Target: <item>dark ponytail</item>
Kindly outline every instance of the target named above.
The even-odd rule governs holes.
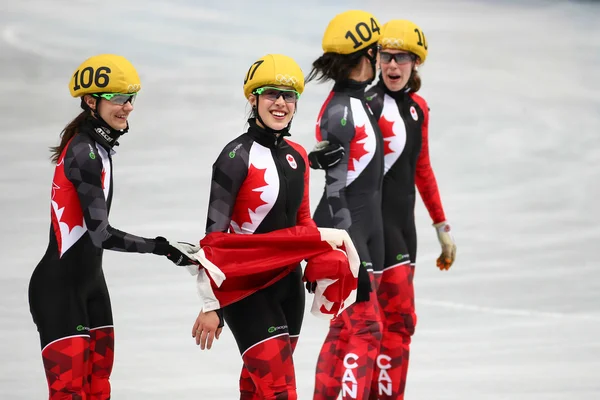
[[[66,146],[73,137],[78,131],[78,129],[81,124],[90,114],[89,110],[84,106],[84,102],[82,98],[82,105],[83,111],[66,126],[63,130],[60,135],[61,140],[59,145],[50,147],[51,156],[50,158],[52,163],[56,164],[61,154]]]
[[[330,80],[332,80],[336,82],[348,79],[352,71],[359,63],[363,54],[360,52],[346,55],[335,53],[325,53],[311,64],[313,67],[306,79],[306,83],[307,83],[315,79],[319,82],[324,82]]]

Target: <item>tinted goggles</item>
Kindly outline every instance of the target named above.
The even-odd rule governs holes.
[[[297,91],[289,89],[283,89],[272,87],[262,87],[257,89],[252,93],[255,94],[260,95],[267,99],[271,101],[276,101],[281,95],[286,103],[296,103],[300,96],[300,95]]]
[[[398,64],[405,64],[416,60],[416,56],[411,53],[391,53],[383,51],[380,51],[380,62],[384,64],[389,64],[393,59]]]
[[[119,105],[123,105],[128,102],[129,102],[133,105],[136,99],[137,93],[128,94],[114,93],[103,93],[101,94],[94,94],[93,97],[100,97],[109,101],[114,104]]]

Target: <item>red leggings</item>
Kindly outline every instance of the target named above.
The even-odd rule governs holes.
[[[409,354],[411,338],[414,333],[417,320],[415,311],[413,279],[414,275],[414,266],[407,262],[384,270],[377,292],[382,314],[383,326],[383,337],[373,377],[371,395],[370,399],[385,400],[403,400],[409,362]]]
[[[329,333],[325,340],[319,356],[315,378],[314,400],[336,400],[341,391],[342,399],[368,399],[376,358],[379,351],[381,336],[381,320],[375,292],[371,292],[370,301],[357,303],[350,306],[331,322]]]
[[[42,351],[43,363],[49,388],[49,400],[106,400],[110,398],[110,386],[109,379],[112,369],[114,357],[114,333],[112,327],[105,327],[90,330],[89,335],[85,334],[63,338],[48,344]]]
[[[291,337],[286,333],[263,341],[246,350],[242,356],[244,362],[240,378],[240,400],[260,400],[264,399],[275,400],[297,400],[294,364],[292,355],[299,337]]]

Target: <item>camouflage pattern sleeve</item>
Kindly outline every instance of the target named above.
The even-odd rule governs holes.
[[[354,124],[348,97],[333,97],[327,105],[320,118],[317,129],[319,129],[322,140],[327,140],[331,143],[337,143],[343,146],[345,150],[345,154],[342,160],[335,166],[326,170],[326,195],[334,228],[349,230],[352,223],[351,214],[346,199],[345,194],[348,171],[348,167],[350,152],[350,144],[355,134]]]
[[[109,223],[107,201],[110,192],[111,179],[111,165],[108,154],[102,147],[92,145],[92,142],[81,140],[74,140],[66,151],[64,162],[65,175],[73,185],[77,193],[87,230],[94,245],[99,248],[127,252],[148,253],[153,251],[155,246],[153,239],[147,239],[127,233],[114,228]]]
[[[249,149],[241,140],[236,140],[226,145],[213,165],[206,230],[206,233],[217,232],[227,232],[230,227],[231,219],[239,190],[243,183],[248,173]]]

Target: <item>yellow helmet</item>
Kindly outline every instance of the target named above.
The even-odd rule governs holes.
[[[72,76],[69,85],[70,94],[74,97],[80,97],[87,94],[102,93],[137,93],[141,88],[141,82],[136,70],[132,64],[125,58],[121,56],[112,54],[101,54],[92,57],[84,61],[77,69]]]
[[[410,21],[406,20],[391,20],[382,27],[382,32],[379,40],[379,44],[382,49],[394,49],[407,51],[413,53],[419,57],[424,64],[428,51],[428,47],[425,35],[421,29],[417,25]]]
[[[279,54],[268,54],[258,60],[251,65],[245,77],[243,89],[245,97],[248,98],[253,91],[258,88],[271,85],[278,86],[290,86],[301,95],[304,89],[304,75],[298,64],[291,58],[287,56]]]
[[[377,42],[380,36],[380,28],[377,20],[374,15],[368,12],[359,10],[350,10],[335,16],[329,23],[322,40],[322,49],[326,53],[351,54],[364,49]]]

